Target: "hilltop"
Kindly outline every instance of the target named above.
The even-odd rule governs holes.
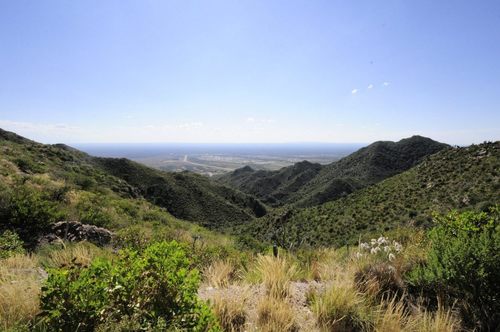
[[[256,171],[248,166],[219,177],[217,181],[257,197],[265,203],[275,207],[291,204],[300,207],[313,206],[345,196],[357,190],[402,172],[416,165],[424,158],[448,147],[448,145],[420,136],[414,136],[397,142],[379,141],[361,149],[342,159],[324,166],[304,161],[277,171]]]
[[[379,233],[401,226],[431,226],[434,212],[443,213],[452,209],[469,209],[480,210],[497,203],[500,191],[500,141],[464,147],[448,148],[426,158],[419,164],[408,170],[334,201],[310,208],[285,208],[278,210],[242,229],[241,233],[268,240],[275,236],[285,245],[300,244],[316,246],[340,246],[358,241],[360,234]]]

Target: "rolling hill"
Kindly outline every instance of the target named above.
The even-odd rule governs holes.
[[[314,206],[349,194],[357,190],[402,172],[416,165],[425,157],[449,146],[421,136],[414,136],[397,142],[380,141],[363,148],[340,160],[324,166],[304,161],[277,171],[256,171],[247,166],[218,178],[219,182],[255,196],[265,203],[275,207],[290,204],[300,207]]]
[[[472,209],[481,210],[491,205],[500,203],[500,141],[465,147],[448,148],[426,158],[419,164],[404,172],[335,200],[318,206],[306,208],[282,208],[266,216],[239,230],[241,234],[248,234],[253,237],[269,240],[274,237],[285,247],[301,244],[315,246],[343,245],[347,243],[356,243],[360,234],[381,233],[399,226],[420,226],[424,227],[432,225],[432,216],[434,212],[444,213],[452,209]]]
[[[244,223],[266,214],[266,207],[253,197],[222,185],[215,184],[205,177],[189,173],[169,173],[149,168],[126,159],[97,158],[62,144],[52,145],[41,144],[0,129],[0,181],[8,187],[13,175],[20,181],[27,176],[48,177],[54,181],[62,181],[65,187],[95,193],[103,196],[115,194],[124,199],[144,199],[155,205],[165,209],[176,218],[192,221],[204,226],[217,229]]]

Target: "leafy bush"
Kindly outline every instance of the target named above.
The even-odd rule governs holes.
[[[4,196],[0,198],[0,219],[2,222],[0,229],[15,229],[23,240],[27,242],[32,242],[39,234],[48,230],[51,224],[61,219],[64,215],[58,208],[57,204],[49,200],[45,194],[25,186],[15,188]]]
[[[150,330],[183,329],[193,331],[219,331],[211,310],[197,298],[197,289],[199,282],[198,271],[189,269],[190,263],[182,247],[175,242],[164,242],[151,245],[142,252],[127,250],[121,252],[119,258],[113,261],[98,259],[87,268],[74,267],[52,271],[46,283],[42,289],[43,293],[41,298],[42,322],[48,329],[58,331],[92,331],[104,326],[108,329],[114,325],[119,325],[126,321],[134,321],[139,329]]]
[[[494,330],[500,323],[500,262],[500,207],[492,207],[489,212],[453,212],[446,216],[440,216],[436,217],[437,226],[429,232],[429,239],[431,243],[431,248],[425,265],[416,268],[409,274],[409,280],[414,292],[426,295],[431,299],[437,297],[452,304],[458,301],[464,321],[481,328]]]
[[[44,172],[46,168],[43,163],[38,163],[26,157],[22,157],[14,160],[15,164],[19,167],[20,170],[26,173],[40,173]]]
[[[16,254],[24,254],[23,241],[19,237],[17,233],[7,230],[0,235],[0,259],[6,258]]]
[[[81,195],[80,200],[78,203],[77,207],[79,214],[80,221],[85,224],[89,224],[101,227],[109,227],[113,222],[113,218],[110,212],[111,208],[110,205],[110,201],[105,197],[101,195],[86,192],[85,194]]]

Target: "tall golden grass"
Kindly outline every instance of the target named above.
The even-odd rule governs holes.
[[[227,260],[217,260],[210,265],[205,269],[203,274],[206,282],[213,287],[220,288],[227,287],[237,276],[236,269],[233,263]]]
[[[35,317],[39,311],[39,300],[41,285],[41,280],[38,272],[37,259],[30,255],[16,255],[0,261],[0,330],[5,331],[16,328],[20,325],[25,325]]]
[[[228,296],[224,297],[220,295],[216,295],[211,301],[211,307],[216,316],[223,331],[232,332],[240,332],[245,330],[245,324],[247,319],[247,315],[245,309],[245,303],[246,299],[244,294],[238,294],[235,296]]]
[[[258,304],[257,309],[258,317],[257,324],[259,328],[259,331],[266,332],[293,332],[298,331],[298,325],[296,321],[296,314],[293,310],[290,304],[283,299],[279,299],[271,296],[266,296]]]
[[[297,272],[296,264],[291,263],[284,257],[278,257],[259,255],[257,258],[256,269],[260,277],[260,279],[264,285],[268,294],[272,297],[279,299],[288,297],[290,293],[290,285]]]

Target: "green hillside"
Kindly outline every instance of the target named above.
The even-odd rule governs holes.
[[[123,180],[137,190],[146,199],[154,204],[165,208],[176,217],[196,222],[207,227],[220,229],[249,221],[254,218],[264,216],[267,212],[265,206],[253,197],[222,185],[212,182],[206,177],[189,172],[171,173],[156,170],[126,159],[104,158],[93,158],[92,162],[105,172]]]
[[[218,181],[237,189],[255,196],[271,206],[282,206],[286,203],[301,207],[313,206],[342,197],[354,191],[402,172],[416,165],[425,157],[435,153],[447,147],[446,145],[421,136],[414,136],[397,142],[381,141],[372,144],[336,162],[323,166],[305,161],[277,171],[255,171],[249,167],[245,167],[220,177]]]
[[[359,235],[365,233],[383,232],[398,226],[410,225],[427,226],[431,225],[433,212],[445,212],[451,209],[482,209],[491,204],[499,203],[500,193],[500,142],[488,143],[460,148],[448,148],[427,158],[423,162],[409,170],[334,201],[315,207],[301,209],[295,208],[290,210],[282,209],[256,221],[240,231],[264,239],[270,239],[274,236],[285,244],[297,243],[316,246],[343,245],[347,242],[356,243]]]
[[[65,145],[47,145],[34,142],[12,133],[0,129],[0,212],[1,228],[9,228],[9,220],[25,218],[24,224],[16,226],[24,237],[34,237],[49,223],[67,218],[107,227],[116,228],[140,222],[142,212],[148,215],[144,217],[147,221],[152,218],[148,211],[161,214],[160,220],[172,220],[179,218],[214,228],[222,228],[229,225],[241,224],[266,213],[265,207],[255,199],[245,194],[212,182],[201,176],[191,174],[167,173],[151,169],[126,159],[95,158]],[[39,221],[45,225],[22,228],[28,223],[35,224]],[[39,207],[40,215],[35,215]]]

